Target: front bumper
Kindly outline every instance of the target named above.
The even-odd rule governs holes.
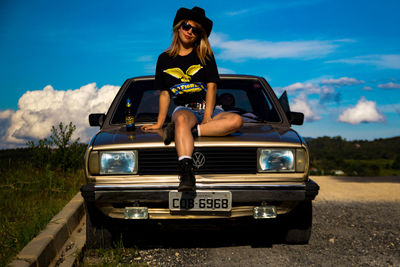
[[[226,190],[232,192],[232,203],[239,202],[241,203],[265,201],[296,201],[313,200],[319,192],[319,186],[313,180],[309,180],[301,184],[276,184],[270,185],[266,184],[248,185],[195,185],[198,190]],[[82,195],[86,202],[94,202],[98,203],[107,202],[119,203],[141,201],[168,202],[169,191],[177,189],[176,186],[168,185],[104,185],[86,184],[81,187]]]
[[[171,212],[168,208],[169,192],[178,188],[174,185],[113,185],[105,184],[101,185],[87,184],[81,187],[81,193],[87,204],[96,206],[104,214],[109,217],[123,219],[124,217],[124,208],[131,206],[141,206],[148,207],[149,219],[200,219],[223,218],[230,218],[252,216],[254,206],[259,206],[263,203],[272,203],[277,206],[278,214],[283,214],[289,212],[298,202],[305,201],[310,201],[314,199],[318,193],[319,187],[314,181],[310,180],[299,184],[276,184],[218,185],[196,184],[196,190],[225,191],[230,191],[232,194],[232,211],[226,213],[216,212],[218,213],[208,212],[203,213],[183,212]]]

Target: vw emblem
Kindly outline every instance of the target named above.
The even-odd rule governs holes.
[[[205,157],[202,153],[198,152],[195,152],[192,157],[193,159],[193,163],[196,168],[199,168],[203,166],[205,162]]]

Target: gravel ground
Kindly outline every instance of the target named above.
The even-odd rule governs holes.
[[[132,265],[130,264],[157,266],[339,266],[400,266],[400,203],[396,201],[355,201],[347,199],[343,201],[329,199],[326,194],[321,194],[325,196],[313,202],[313,230],[309,245],[290,245],[282,244],[276,234],[277,225],[270,224],[258,225],[243,223],[229,227],[225,225],[185,225],[174,227],[170,225],[157,226],[146,229],[135,235],[135,241],[128,247],[105,251],[91,250],[85,252],[82,263],[88,266],[101,264],[118,265]],[[321,187],[321,192],[328,189]]]

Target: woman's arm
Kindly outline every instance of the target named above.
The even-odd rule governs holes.
[[[159,111],[157,123],[152,125],[144,125],[140,128],[143,130],[149,130],[158,129],[162,128],[163,125],[167,116],[170,103],[170,96],[168,91],[166,90],[162,90],[159,97]]]
[[[203,121],[202,120],[201,124],[207,123],[207,122],[212,120],[212,118],[211,118],[213,113],[216,101],[217,84],[212,82],[208,83],[207,84],[206,103],[205,111]]]

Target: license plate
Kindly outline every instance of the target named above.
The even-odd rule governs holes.
[[[185,192],[169,191],[169,209],[172,211],[231,211],[232,205],[232,196],[231,192],[227,191],[203,191],[189,192]]]

